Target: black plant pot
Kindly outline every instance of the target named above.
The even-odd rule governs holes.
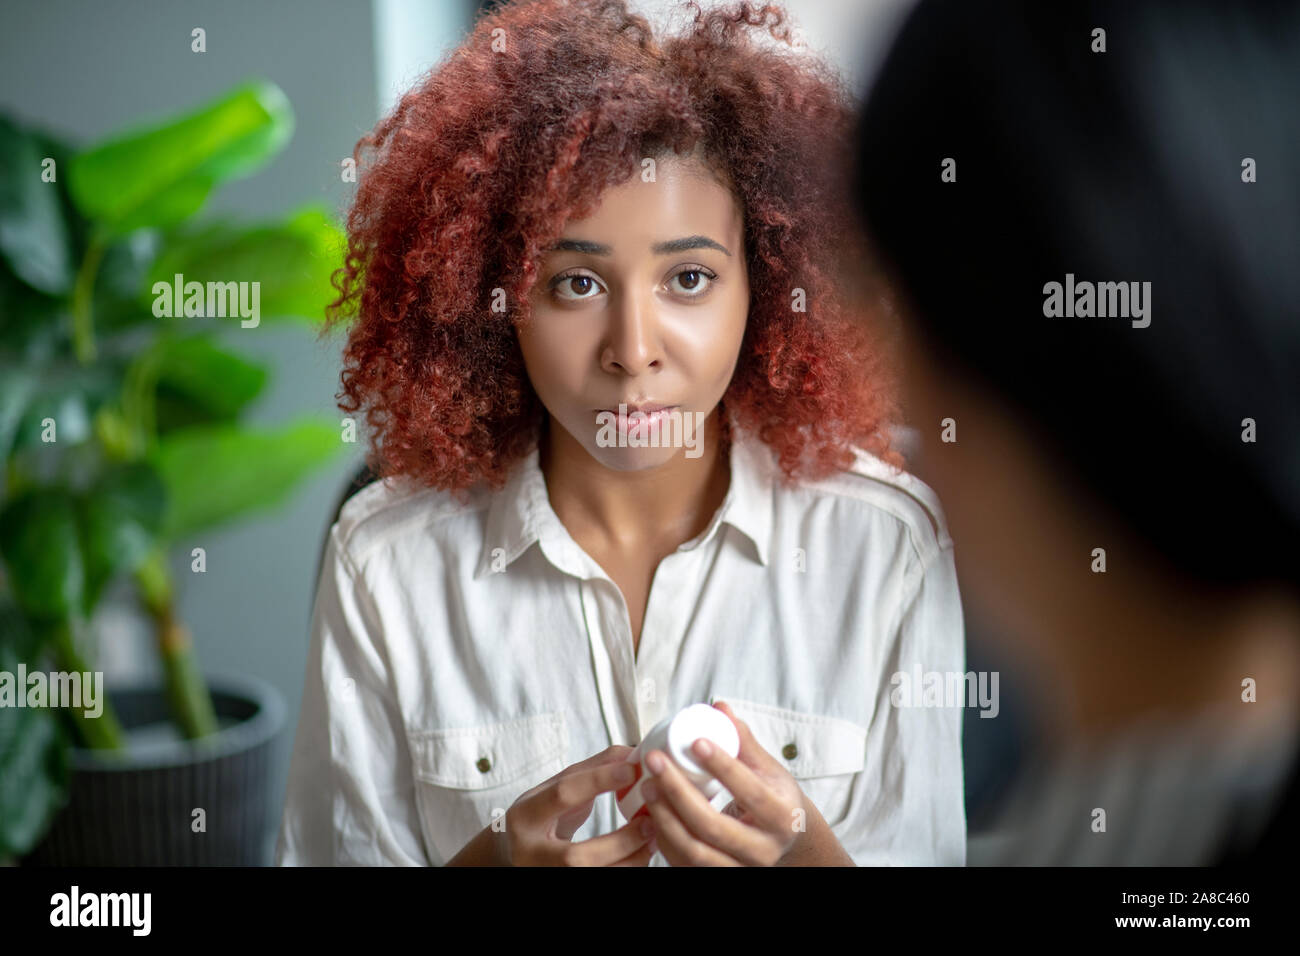
[[[43,839],[21,863],[35,866],[269,865],[269,839],[277,817],[271,804],[271,768],[274,743],[284,724],[285,705],[277,689],[255,677],[221,677],[207,680],[221,731],[194,743],[178,739],[145,745],[133,742],[124,754],[72,748],[70,798]],[[107,690],[123,730],[138,741],[144,728],[167,728],[171,712],[160,685]]]

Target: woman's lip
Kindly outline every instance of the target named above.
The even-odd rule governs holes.
[[[679,406],[644,406],[639,409],[625,407],[627,414],[619,414],[616,410],[605,409],[601,412],[613,415],[620,434],[629,435],[638,435],[651,432],[652,429],[659,430],[668,419],[668,413]]]
[[[626,413],[630,415],[635,412],[641,412],[648,415],[657,412],[671,410],[680,406],[674,405],[644,405],[642,406],[624,406]],[[618,408],[607,408],[598,410],[616,415],[620,414]]]

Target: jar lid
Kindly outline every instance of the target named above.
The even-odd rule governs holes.
[[[712,776],[710,772],[695,761],[692,747],[695,741],[702,737],[709,739],[713,744],[734,758],[739,752],[739,737],[735,726],[727,715],[709,704],[697,703],[684,708],[673,719],[668,729],[668,749],[672,757],[685,772],[696,775]]]

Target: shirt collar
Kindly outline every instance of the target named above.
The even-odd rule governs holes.
[[[552,509],[539,463],[539,448],[535,445],[515,467],[503,488],[490,496],[483,547],[474,578],[505,569],[534,543],[538,544],[549,561],[564,572],[585,579],[605,575],[598,565],[575,543]],[[769,563],[773,518],[775,477],[773,456],[764,443],[742,431],[733,424],[729,457],[731,472],[729,489],[722,504],[703,533],[680,547],[688,551],[708,541],[724,523],[741,532],[750,544],[746,549],[762,566]]]

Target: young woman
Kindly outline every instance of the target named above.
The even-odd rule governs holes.
[[[903,471],[888,429],[897,416],[888,366],[847,289],[843,253],[861,250],[845,205],[852,108],[834,76],[808,58],[748,36],[756,25],[789,43],[781,10],[700,11],[685,34],[661,40],[622,4],[549,1],[509,6],[488,19],[360,145],[378,147],[349,215],[350,248],[332,318],[356,313],[345,355],[342,408],[366,411],[378,481],[351,498],[329,533],[277,859],[282,864],[831,865],[965,862],[959,707],[894,705],[901,674],[964,671],[963,627],[950,542],[934,495]],[[695,701],[714,702],[739,728],[740,755],[699,757],[727,788],[711,804],[672,766],[656,768],[648,820],[623,821],[614,794],[631,783],[625,757],[656,721]]]

